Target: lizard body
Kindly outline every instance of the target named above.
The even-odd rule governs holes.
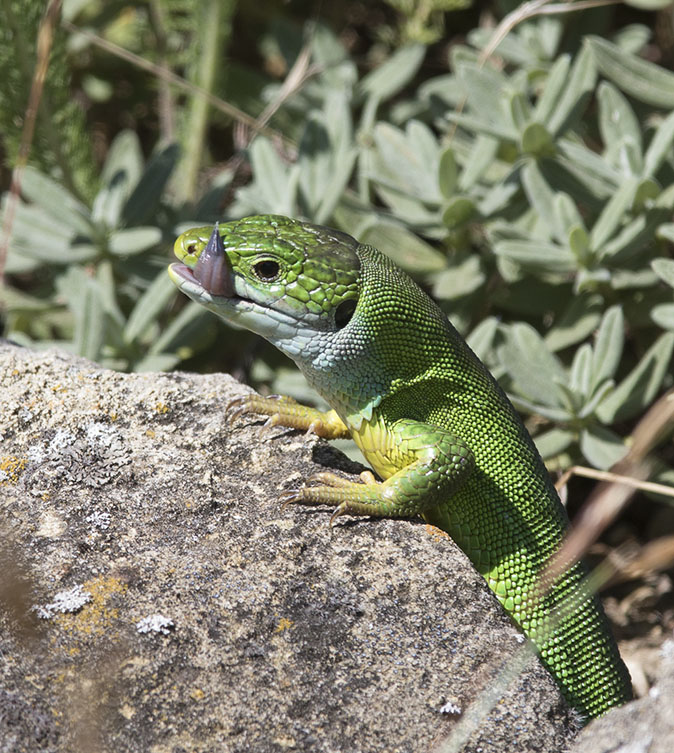
[[[351,435],[383,482],[364,476],[365,483],[353,483],[331,473],[319,473],[318,484],[284,494],[286,500],[303,504],[336,504],[334,514],[410,517],[418,515],[449,533],[483,576],[509,615],[531,640],[572,706],[589,719],[631,698],[631,684],[599,602],[582,587],[586,572],[582,563],[573,564],[548,592],[541,590],[537,576],[544,563],[555,553],[568,526],[568,519],[537,450],[507,396],[433,301],[386,256],[341,232],[277,216],[259,216],[210,228],[197,228],[179,236],[174,250],[184,263],[171,266],[170,276],[182,291],[235,326],[247,328],[265,337],[291,358],[333,409],[324,413],[284,399],[248,397],[238,404],[239,411],[268,414],[272,423],[311,430],[327,439]]]

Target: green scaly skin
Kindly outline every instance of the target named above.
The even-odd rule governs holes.
[[[351,435],[384,483],[377,483],[371,475],[358,484],[326,472],[311,480],[320,483],[284,494],[287,502],[337,505],[333,517],[344,514],[390,517],[420,516],[449,533],[483,575],[508,614],[534,644],[571,705],[589,719],[631,698],[631,683],[598,600],[581,586],[586,572],[581,563],[573,566],[544,594],[536,578],[542,566],[557,549],[569,522],[543,463],[520,418],[495,380],[428,296],[384,255],[341,232],[278,216],[258,216],[210,228],[192,229],[177,239],[174,251],[183,264],[172,264],[169,274],[183,292],[233,325],[259,333],[291,358],[334,410],[324,413],[302,406],[287,398],[277,400],[251,396],[237,402],[236,411],[269,414],[271,423],[307,429],[327,438]]]

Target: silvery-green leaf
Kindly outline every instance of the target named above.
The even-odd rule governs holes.
[[[625,4],[636,8],[640,10],[654,11],[664,9],[672,4],[672,0],[624,0]]]
[[[529,123],[523,130],[520,142],[520,147],[523,154],[530,154],[538,158],[555,155],[555,143],[553,137],[543,125],[537,122]]]
[[[506,257],[520,265],[525,269],[532,272],[541,272],[565,274],[573,272],[576,266],[576,259],[570,251],[554,244],[527,240],[504,240],[495,244],[493,250],[495,254]]]
[[[498,320],[494,317],[488,317],[478,324],[466,338],[467,343],[480,359],[484,360],[491,348],[499,325]]]
[[[322,195],[322,199],[315,214],[314,221],[319,224],[325,223],[332,215],[336,206],[340,199],[348,183],[354,168],[358,153],[358,149],[354,148],[342,152],[339,157],[334,166],[334,171],[331,179]]]
[[[557,380],[548,386],[557,396],[556,402],[562,406],[574,417],[578,415],[583,405],[583,395],[573,390],[564,382]]]
[[[640,362],[603,402],[599,406],[596,413],[605,425],[631,418],[645,410],[655,397],[668,370],[674,343],[674,333],[668,332],[660,336],[642,358]]]
[[[567,423],[573,419],[573,415],[563,408],[546,406],[529,400],[519,395],[508,392],[508,396],[515,408],[520,412],[534,415],[538,415],[554,423],[563,424]]]
[[[148,330],[168,303],[175,295],[175,287],[164,270],[162,269],[151,284],[138,300],[130,314],[123,333],[124,341],[131,343]]]
[[[658,209],[647,213],[639,215],[619,231],[617,235],[605,244],[602,250],[601,258],[609,259],[612,265],[623,265],[629,263],[641,253],[649,250],[652,246],[655,231],[667,214],[665,210]]]
[[[144,171],[134,187],[122,210],[122,221],[125,226],[132,226],[147,223],[155,217],[164,191],[180,156],[180,147],[176,144],[172,144],[152,156],[149,160]]]
[[[456,75],[464,85],[468,108],[472,115],[492,125],[504,123],[506,113],[502,105],[503,94],[507,86],[507,80],[503,74],[491,68],[472,63],[465,62],[460,64],[456,70]],[[517,131],[510,123],[506,129],[515,136]]]
[[[123,174],[128,185],[135,186],[141,176],[143,168],[143,157],[139,138],[133,130],[123,130],[113,140],[108,150],[105,163],[102,170],[101,179],[103,183],[111,183],[119,174]]]
[[[598,330],[593,350],[592,367],[592,374],[590,392],[594,393],[598,385],[614,376],[622,355],[624,342],[624,319],[621,305],[614,305],[605,312]]]
[[[43,208],[57,222],[58,226],[65,225],[74,232],[89,235],[92,230],[88,207],[73,197],[61,184],[29,165],[24,170],[21,182],[21,192],[23,196]]]
[[[590,387],[592,368],[592,349],[589,343],[585,343],[576,350],[572,363],[569,380],[569,385],[572,390],[579,393],[583,396],[588,396],[590,392]]]
[[[671,153],[671,148],[674,141],[674,112],[671,112],[659,125],[646,151],[644,161],[644,176],[654,176],[664,161]]]
[[[607,380],[596,388],[589,401],[584,404],[577,417],[582,420],[587,418],[594,414],[598,406],[608,395],[615,388],[615,382],[612,380]]]
[[[402,226],[387,221],[379,221],[368,228],[362,233],[360,238],[361,242],[373,245],[388,256],[393,259],[395,263],[407,270],[412,271],[416,274],[422,274],[439,271],[445,268],[446,261],[444,255]]]
[[[104,311],[108,318],[108,324],[114,338],[121,344],[121,330],[124,325],[124,316],[117,302],[117,292],[118,286],[115,277],[112,260],[108,259],[103,259],[98,264],[96,270],[96,281],[102,304]]]
[[[520,189],[519,181],[511,180],[506,180],[491,187],[487,192],[482,200],[478,204],[478,211],[484,217],[488,217],[499,212],[508,206],[512,206],[513,200]]]
[[[568,237],[568,245],[571,251],[578,261],[581,267],[585,267],[590,266],[593,258],[593,254],[590,245],[590,238],[584,227],[576,226],[570,229]]]
[[[494,121],[488,120],[482,117],[456,112],[449,112],[446,116],[448,120],[461,126],[468,131],[508,141],[516,142],[519,136],[510,125],[506,123],[505,119]]]
[[[459,264],[450,267],[434,275],[432,292],[434,297],[443,300],[454,300],[470,294],[482,286],[485,281],[485,275],[481,267],[479,255],[470,255]]]
[[[641,154],[642,138],[640,125],[634,112],[626,98],[610,82],[602,81],[597,90],[597,94],[599,102],[599,127],[603,142],[606,147],[625,139],[630,139],[637,147]]]
[[[537,435],[533,438],[537,448],[543,459],[547,459],[557,456],[570,446],[574,439],[574,434],[570,431],[562,429],[554,428]]]
[[[428,144],[421,134],[431,135],[426,126],[410,123],[405,133],[384,122],[379,122],[374,131],[374,139],[379,153],[387,169],[402,191],[428,202],[440,202],[441,196],[435,172],[429,169]],[[439,149],[434,141],[435,153],[432,158],[433,165],[437,161]]]
[[[474,140],[472,146],[470,153],[465,162],[459,180],[459,188],[462,192],[472,188],[494,162],[498,153],[499,141],[494,137],[482,134],[478,134]]]
[[[119,171],[113,175],[109,181],[105,183],[93,200],[91,216],[95,225],[101,225],[107,229],[116,228],[120,222],[122,210],[131,190],[130,178],[126,173]]]
[[[570,232],[573,228],[578,227],[584,229],[585,225],[582,217],[574,200],[567,194],[563,192],[557,192],[554,196],[554,209],[556,217],[556,223],[560,228],[568,230]]]
[[[516,91],[511,93],[509,100],[509,108],[511,121],[515,130],[521,133],[530,122],[532,115],[531,107],[527,98],[522,91]],[[544,126],[540,127],[545,131]]]
[[[99,356],[104,341],[105,327],[104,307],[100,291],[94,280],[83,276],[83,282],[77,294],[82,298],[73,311],[75,318],[75,326],[73,340],[77,353],[85,358],[95,361]]]
[[[545,337],[546,346],[553,352],[558,351],[582,341],[592,333],[599,322],[602,303],[601,296],[589,294],[581,294],[573,297],[565,311]]]
[[[654,106],[669,110],[674,109],[674,74],[662,67],[628,54],[608,41],[597,36],[587,36],[584,41],[584,49],[589,50],[602,74],[614,82],[618,87],[638,100]]]
[[[459,227],[467,222],[474,216],[476,208],[472,200],[464,196],[454,196],[449,202],[443,214],[442,219],[446,227],[450,229],[454,229]]]
[[[604,427],[592,426],[582,431],[580,438],[580,450],[592,466],[604,470],[609,469],[625,455],[628,449],[624,444],[619,436]]]
[[[216,327],[215,318],[197,302],[190,301],[187,305],[150,346],[148,350],[148,355],[156,356],[163,353],[176,354],[183,360],[192,357],[202,347],[205,338],[210,338],[209,332],[214,332]]]
[[[557,358],[549,351],[540,335],[529,325],[522,323],[516,323],[509,328],[505,346],[500,350],[501,360],[513,380],[519,394],[538,403],[556,407],[561,406],[558,397],[551,387],[556,380],[565,378],[564,368]]]
[[[664,329],[670,330],[674,330],[674,303],[665,303],[654,306],[651,312],[651,317],[654,322]]]
[[[147,355],[138,362],[134,364],[133,370],[137,373],[148,372],[166,372],[171,370],[177,366],[181,361],[181,357],[176,354],[160,353],[162,354],[151,354]]]
[[[662,280],[672,287],[674,287],[674,260],[663,258],[656,258],[651,263],[651,267]],[[674,242],[674,224],[671,225],[672,235],[671,241],[672,239]]]
[[[543,124],[549,129],[549,122],[557,107],[562,93],[566,86],[568,81],[568,74],[570,66],[570,58],[568,54],[562,54],[555,61],[542,88],[542,91],[533,113],[533,120]]]
[[[136,227],[114,231],[109,238],[108,248],[111,253],[118,256],[127,256],[140,253],[159,244],[162,238],[162,234],[160,228],[147,226],[148,227]]]
[[[454,194],[456,189],[458,176],[458,169],[454,149],[450,146],[445,149],[441,155],[438,167],[438,181],[440,190],[444,198],[451,198]]]
[[[635,54],[639,53],[652,37],[653,31],[651,27],[641,24],[629,24],[621,28],[614,33],[613,41],[618,48],[626,52]]]
[[[656,201],[662,193],[660,185],[654,179],[648,178],[644,178],[639,182],[634,198],[632,208],[632,212],[639,212],[658,204]]]
[[[528,160],[521,171],[522,184],[529,202],[549,229],[552,236],[559,241],[564,241],[565,228],[558,223],[558,215],[555,209],[555,195],[542,174],[535,160]]]
[[[595,85],[597,75],[596,68],[592,57],[584,47],[574,60],[565,86],[555,108],[546,124],[548,129],[553,136],[557,136],[567,129],[574,120],[580,116]]]
[[[372,97],[381,102],[385,101],[406,86],[416,73],[423,62],[426,50],[425,46],[421,44],[410,44],[400,48],[384,63],[376,68],[361,80],[358,87],[358,92],[366,97]]]
[[[601,251],[602,247],[616,231],[621,223],[627,210],[632,204],[639,182],[636,178],[626,178],[622,184],[608,202],[590,232],[590,240],[591,248],[596,251]]]

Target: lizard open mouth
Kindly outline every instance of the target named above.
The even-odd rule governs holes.
[[[173,273],[191,284],[197,283],[208,293],[212,296],[231,298],[235,297],[234,276],[232,268],[228,258],[216,223],[208,242],[200,255],[196,264],[193,268],[183,264],[175,264],[171,265]]]

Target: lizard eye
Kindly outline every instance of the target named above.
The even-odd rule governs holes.
[[[253,266],[253,271],[259,279],[266,282],[270,282],[274,280],[278,277],[280,270],[279,263],[271,259],[267,259],[260,261]]]
[[[352,317],[357,305],[357,301],[353,299],[348,299],[341,302],[337,307],[335,313],[335,324],[338,329],[341,329],[348,324]]]

